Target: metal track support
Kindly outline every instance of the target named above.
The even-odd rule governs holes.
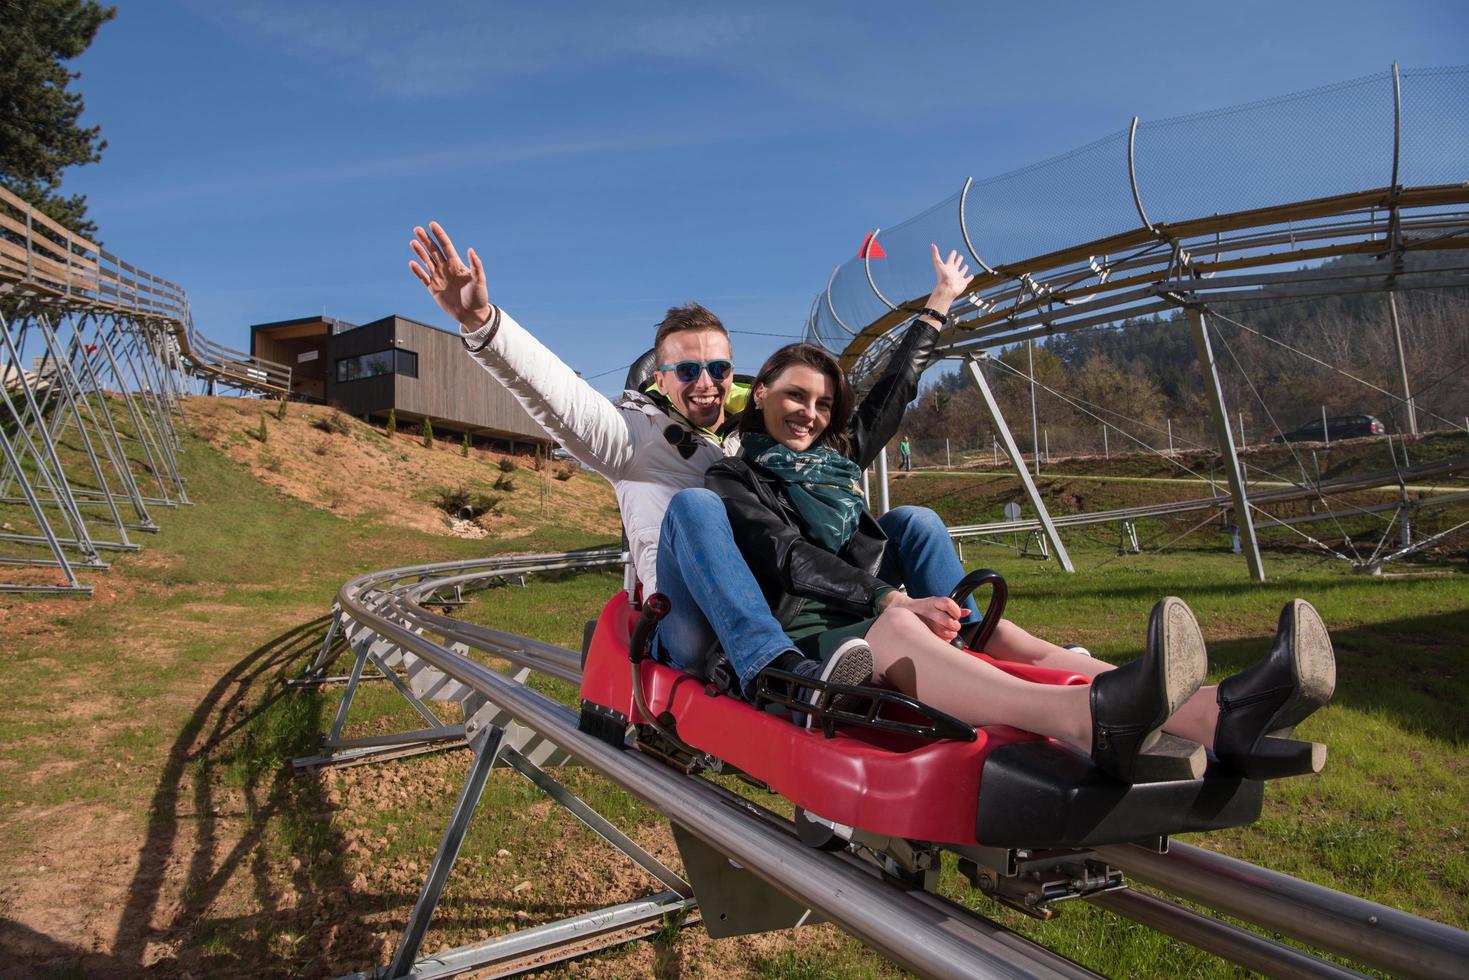
[[[997,434],[1021,482],[1025,493],[1041,524],[1041,528],[1058,564],[1068,573],[1076,571],[1063,542],[1030,474],[1026,468],[1019,450],[977,360],[973,355],[968,355],[965,362],[971,376],[979,390]]]
[[[1206,316],[1200,308],[1189,305],[1186,309],[1203,378],[1219,450],[1230,484],[1240,541],[1252,579],[1263,583],[1265,576],[1246,488],[1227,413],[1217,367],[1208,332],[1209,328]]]
[[[504,730],[496,726],[488,726],[472,737],[469,746],[474,757],[447,827],[394,956],[385,975],[389,978],[412,977],[414,962],[455,860],[500,748]]]

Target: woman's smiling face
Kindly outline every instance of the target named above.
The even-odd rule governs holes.
[[[752,394],[760,410],[767,433],[776,441],[796,451],[810,449],[830,423],[834,395],[832,383],[824,372],[805,364],[792,364],[767,384],[757,384]]]

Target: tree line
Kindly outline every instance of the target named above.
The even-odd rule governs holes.
[[[1157,449],[1167,449],[1170,427],[1175,448],[1215,447],[1204,385],[1187,319],[1182,313],[1084,329],[997,352],[997,362],[984,370],[1021,452],[1032,452],[1030,374],[1033,363],[1040,445],[1053,455],[1142,449],[1118,428]],[[1265,305],[1222,305],[1212,311],[1212,342],[1236,441],[1242,416],[1246,443],[1258,443],[1319,418],[1323,407],[1329,416],[1364,414],[1377,416],[1391,433],[1408,432],[1407,412],[1398,400],[1403,390],[1386,293],[1365,291],[1323,297],[1283,298]],[[1469,405],[1469,288],[1401,290],[1396,295],[1410,386],[1415,396],[1420,430],[1464,425]],[[993,427],[968,371],[949,370],[925,386],[905,418],[903,430],[917,445],[921,463],[941,462],[946,439],[951,452],[992,447]],[[1416,270],[1464,266],[1469,251],[1407,253],[1406,268]],[[1330,265],[1371,268],[1375,259],[1354,257],[1335,260]],[[1100,418],[1116,426],[1104,440]]]

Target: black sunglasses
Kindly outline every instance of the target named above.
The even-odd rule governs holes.
[[[708,361],[684,360],[673,363],[658,365],[656,371],[672,370],[679,382],[687,384],[695,382],[706,369],[711,379],[716,383],[722,382],[731,375],[733,368],[732,360],[726,359],[716,359]]]

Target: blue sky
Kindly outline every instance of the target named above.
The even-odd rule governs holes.
[[[735,330],[736,359],[746,371],[799,332],[813,296],[873,226],[891,226],[958,190],[966,176],[984,178],[1072,149],[1126,126],[1133,114],[1149,120],[1264,98],[1405,66],[1428,67],[1469,62],[1469,3],[1237,2],[1216,8],[1170,3],[887,3],[799,4],[382,2],[127,0],[75,66],[88,113],[109,143],[101,163],[69,171],[64,190],[85,193],[108,250],[189,290],[197,325],[215,341],[246,348],[249,324],[319,313],[360,323],[394,313],[449,326],[407,270],[409,229],[434,217],[485,259],[492,296],[577,368],[610,393],[668,306],[696,298]]]

